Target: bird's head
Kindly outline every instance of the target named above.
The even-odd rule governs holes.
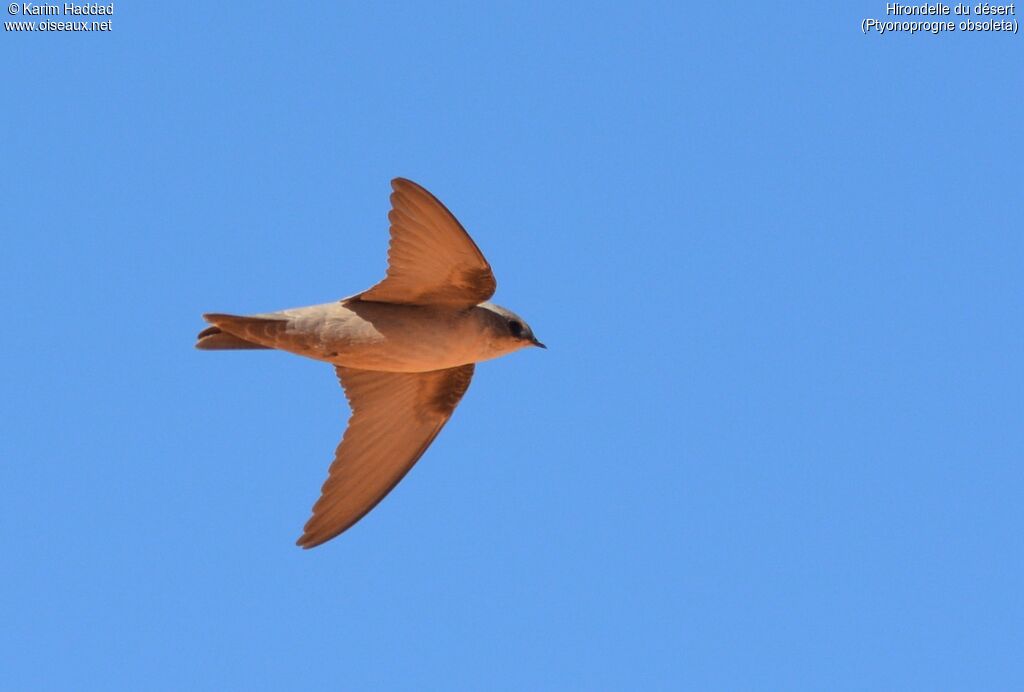
[[[545,345],[538,340],[529,326],[520,316],[507,309],[489,302],[481,303],[478,307],[486,311],[487,320],[491,337],[496,346],[506,353],[526,347],[535,346],[546,349]]]

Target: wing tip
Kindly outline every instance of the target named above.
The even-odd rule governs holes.
[[[309,550],[317,547],[335,538],[345,531],[344,530],[324,535],[323,533],[317,534],[304,530],[303,534],[296,540],[295,545],[305,550]]]
[[[295,545],[305,550],[308,550],[319,546],[337,536],[341,532],[336,533],[324,534],[323,530],[318,531],[314,528],[310,528],[311,520],[303,529],[302,533],[295,543]]]

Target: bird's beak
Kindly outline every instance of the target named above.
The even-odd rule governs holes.
[[[548,348],[541,342],[534,337],[532,341],[533,345],[544,349]]]

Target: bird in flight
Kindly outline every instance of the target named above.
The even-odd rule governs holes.
[[[392,181],[388,266],[385,278],[367,290],[336,302],[246,316],[211,313],[202,316],[211,325],[199,333],[196,347],[203,350],[278,349],[332,364],[353,411],[318,499],[296,545],[309,549],[332,539],[354,525],[385,497],[414,465],[442,429],[469,386],[476,362],[492,359],[531,346],[545,348],[520,316],[488,301],[497,287],[490,265],[454,215],[428,191],[411,181],[398,177]]]

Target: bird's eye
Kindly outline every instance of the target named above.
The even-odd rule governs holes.
[[[510,332],[514,337],[518,338],[522,335],[523,329],[523,324],[516,320],[510,320],[508,324]]]

